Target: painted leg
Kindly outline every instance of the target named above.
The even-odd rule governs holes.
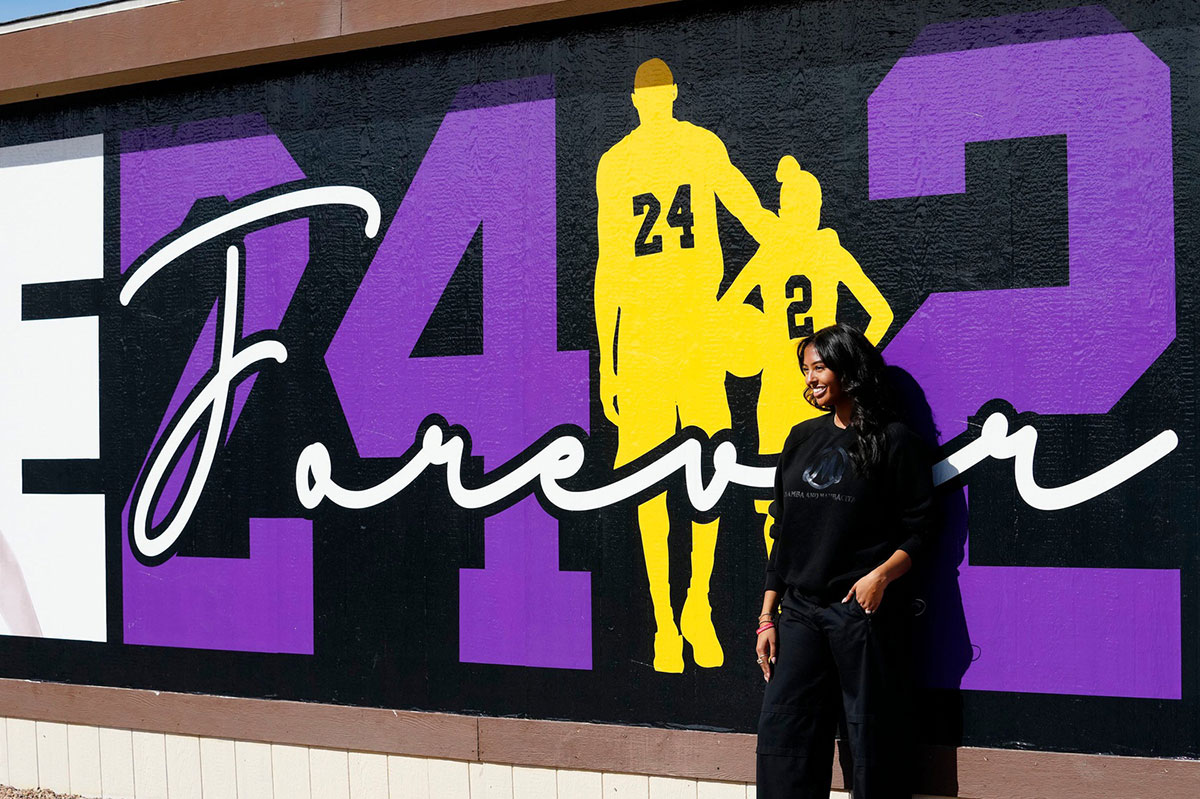
[[[683,635],[692,646],[696,665],[707,668],[714,668],[723,665],[723,650],[717,636],[711,620],[711,608],[708,595],[711,575],[713,568],[719,520],[705,524],[693,523],[692,574],[688,592],[680,620]]]
[[[771,527],[774,523],[774,519],[769,512],[769,508],[772,503],[772,499],[759,499],[754,501],[755,509],[758,514],[764,517],[763,533],[767,557],[769,558],[772,549],[773,539],[770,534]]]
[[[639,524],[656,627],[654,646],[655,651],[653,664],[656,671],[678,673],[683,672],[682,639],[675,623],[670,597],[668,539],[670,527],[665,492],[638,507]]]

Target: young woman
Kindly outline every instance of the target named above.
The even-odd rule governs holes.
[[[907,796],[911,759],[906,752],[912,725],[906,707],[912,598],[904,576],[929,545],[933,533],[931,464],[924,444],[898,419],[881,356],[860,332],[837,324],[802,340],[797,349],[807,400],[827,413],[794,426],[782,450],[776,474],[773,537],[757,639],[757,656],[767,683],[758,731],[757,788],[759,799],[827,799],[830,789],[834,732],[841,706],[849,755],[848,786],[855,799]]]

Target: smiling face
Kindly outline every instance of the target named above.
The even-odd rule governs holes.
[[[824,408],[832,408],[846,398],[843,394],[838,376],[829,368],[825,364],[815,346],[809,345],[804,348],[801,370],[807,386],[811,393],[813,402]]]

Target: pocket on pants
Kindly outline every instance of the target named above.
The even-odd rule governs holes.
[[[868,614],[861,604],[856,596],[852,596],[848,604],[853,612],[853,614],[863,619],[870,619],[872,614]]]

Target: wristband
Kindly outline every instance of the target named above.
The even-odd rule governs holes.
[[[769,622],[762,625],[756,630],[756,634],[760,634],[767,630],[775,628],[775,623]]]

